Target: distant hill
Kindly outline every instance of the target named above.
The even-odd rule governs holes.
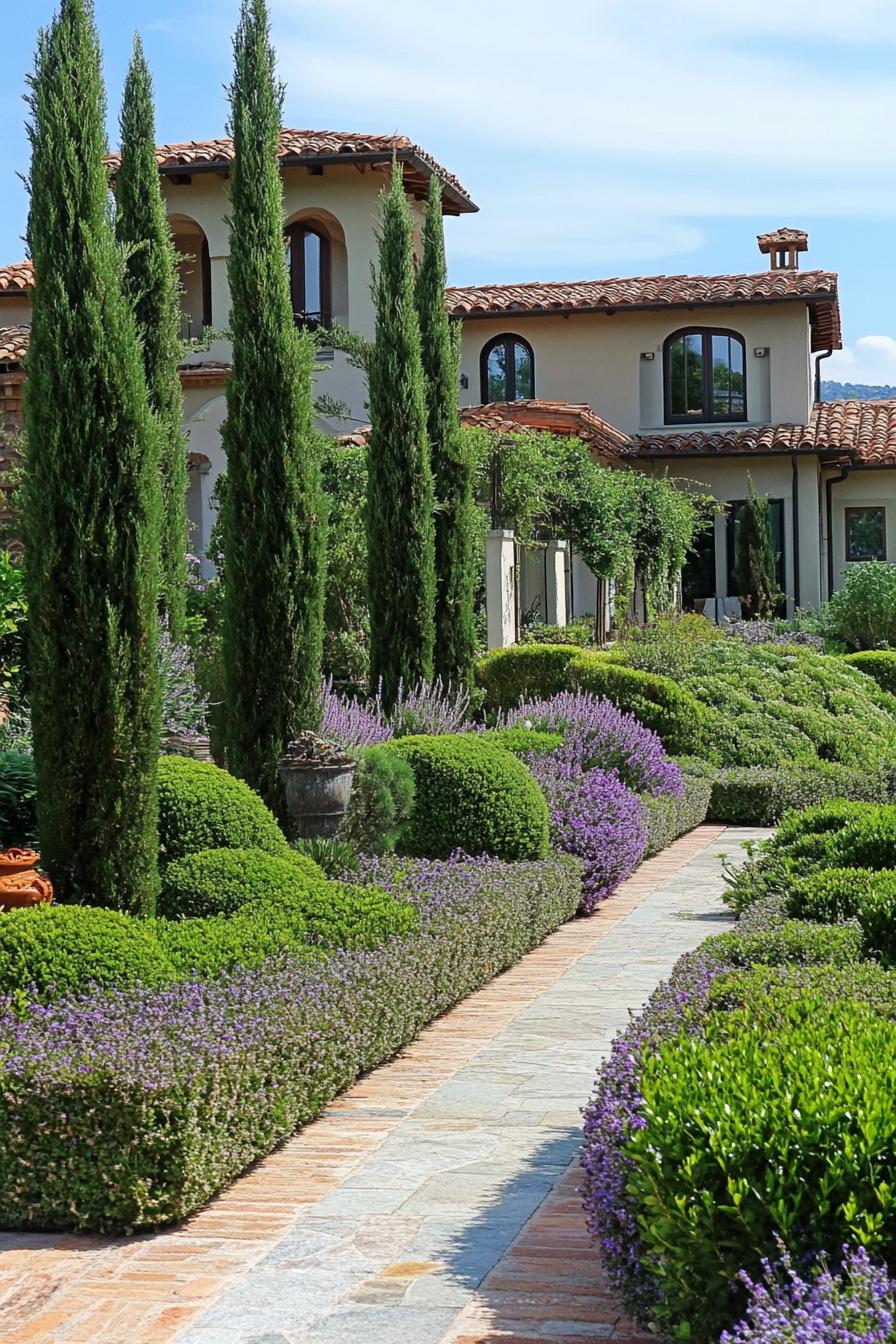
[[[843,383],[824,379],[821,383],[821,397],[823,401],[850,399],[864,401],[896,398],[896,386],[888,385],[874,385]]]

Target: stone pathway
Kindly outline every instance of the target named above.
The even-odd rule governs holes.
[[[736,859],[743,840],[764,833],[704,825],[645,863],[593,917],[566,925],[516,966],[435,1023],[396,1060],[374,1072],[181,1228],[133,1239],[0,1233],[0,1341],[4,1344],[390,1344],[549,1344],[642,1339],[621,1317],[586,1238],[576,1186],[581,1114],[598,1064],[614,1036],[682,953],[725,926],[720,853]]]

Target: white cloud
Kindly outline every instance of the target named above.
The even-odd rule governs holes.
[[[821,364],[822,378],[845,382],[896,386],[896,339],[886,335],[868,335],[858,339],[854,344],[836,352]]]

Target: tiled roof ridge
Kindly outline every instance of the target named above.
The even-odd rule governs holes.
[[[0,266],[0,296],[4,293],[22,293],[33,288],[34,276],[33,262],[29,259]]]

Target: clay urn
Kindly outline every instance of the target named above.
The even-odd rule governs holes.
[[[52,883],[35,869],[41,857],[37,851],[21,848],[11,848],[0,852],[0,909],[26,908],[41,903],[51,901],[53,896]]]
[[[35,850],[24,848],[13,847],[0,852],[0,877],[7,876],[27,871],[35,868],[40,859],[40,854]]]

